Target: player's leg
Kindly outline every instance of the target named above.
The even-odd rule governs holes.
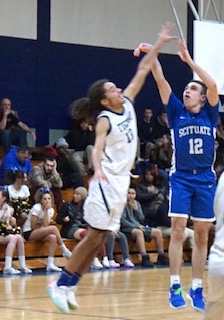
[[[58,280],[52,283],[48,287],[48,292],[53,301],[58,308],[63,312],[68,313],[69,309],[75,309],[79,308],[74,295],[74,291],[81,277],[86,271],[90,266],[93,259],[97,254],[100,248],[105,241],[107,236],[107,231],[103,231],[90,228],[85,238],[81,241],[78,244],[73,251],[73,253]]]

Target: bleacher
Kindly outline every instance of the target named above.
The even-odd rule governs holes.
[[[48,254],[48,244],[37,241],[24,241],[25,253],[27,264],[31,269],[44,268],[46,267],[47,260]],[[129,250],[131,258],[134,264],[139,264],[141,260],[138,250],[135,243],[129,240]],[[155,242],[151,241],[152,242],[146,242],[146,250],[150,257],[151,261],[156,262],[157,258],[157,252]],[[55,254],[55,263],[60,267],[64,267],[66,262],[66,258],[62,258],[60,249],[58,245]],[[73,189],[62,190],[62,196],[64,201],[71,201],[73,193]],[[0,272],[4,267],[5,249],[5,245],[0,244]],[[184,249],[183,261],[191,261],[191,249],[185,244]],[[121,262],[122,254],[119,246],[115,242],[114,254],[115,260]],[[66,246],[71,250],[77,245],[77,240],[63,239]],[[169,237],[164,238],[164,251],[168,254],[169,241]],[[19,266],[17,258],[17,252],[15,249],[13,261],[13,265],[17,268]],[[87,189],[90,177],[90,176],[83,177],[85,186]],[[33,166],[37,165],[41,160],[38,160],[34,155],[32,162]],[[33,148],[33,153],[38,152],[39,155],[42,151],[41,148]],[[56,226],[60,229],[60,225]]]

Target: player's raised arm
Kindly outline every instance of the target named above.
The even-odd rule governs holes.
[[[207,93],[206,93],[208,101],[211,106],[213,106],[217,105],[219,99],[217,87],[215,80],[202,68],[194,62],[194,61],[191,57],[187,48],[183,41],[179,39],[178,42],[180,50],[178,54],[182,61],[188,64],[191,69],[198,75],[202,82],[206,85],[207,89]]]
[[[176,39],[176,36],[171,36],[170,33],[172,30],[174,26],[172,23],[167,22],[162,28],[161,32],[160,32],[157,40],[153,47],[143,58],[140,62],[138,66],[137,71],[135,75],[128,86],[124,91],[124,95],[128,97],[132,102],[142,87],[148,74],[149,73],[156,58],[161,48],[165,43],[169,42],[174,39]]]
[[[152,66],[151,70],[154,78],[157,84],[157,85],[160,95],[162,101],[165,105],[168,103],[170,95],[172,90],[169,83],[168,82],[165,77],[163,72],[162,67],[157,57],[155,60],[155,61]],[[138,57],[141,53],[141,52],[146,53],[147,53],[153,49],[153,47],[151,44],[145,43],[140,43],[138,47],[133,51],[134,56]]]

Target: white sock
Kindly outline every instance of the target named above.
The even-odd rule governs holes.
[[[201,288],[202,286],[202,279],[198,278],[193,278],[192,281],[192,289],[195,290],[198,288]]]
[[[69,251],[67,247],[66,247],[64,243],[63,242],[60,246],[60,247],[62,251],[62,252],[66,252]]]
[[[170,285],[171,287],[176,284],[180,284],[180,276],[178,275],[171,275],[170,278]]]
[[[6,256],[5,259],[5,269],[7,269],[11,268],[12,264],[12,257],[8,256]]]
[[[25,268],[26,266],[25,260],[25,256],[18,256],[18,258],[21,268]]]
[[[54,265],[54,257],[48,257],[48,261],[47,266],[50,266]]]

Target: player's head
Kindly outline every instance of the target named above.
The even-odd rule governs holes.
[[[191,80],[186,86],[183,93],[183,101],[188,110],[193,113],[198,113],[203,105],[205,104],[207,88],[204,83],[198,80]]]
[[[102,109],[112,109],[117,106],[122,106],[124,99],[121,88],[117,88],[115,84],[106,79],[102,79],[93,83],[88,90],[87,97],[79,99],[72,103],[71,107],[71,114],[73,118],[79,121],[85,119],[88,121],[92,121]]]
[[[206,96],[207,91],[207,87],[206,86],[202,81],[198,80],[191,80],[190,82],[196,83],[200,85],[201,85],[201,94],[205,94]]]
[[[102,106],[103,110],[104,108],[112,110],[122,107],[122,105],[124,102],[124,97],[122,91],[122,89],[117,87],[113,82],[108,81],[103,84],[104,93],[100,100],[100,105]]]
[[[93,83],[90,87],[87,94],[87,97],[82,98],[78,99],[72,103],[70,107],[70,111],[72,118],[80,122],[84,120],[88,121],[91,120],[96,117],[99,112],[104,108],[101,104],[101,100],[103,99],[105,94],[105,90],[104,85],[109,81],[106,79],[102,79]]]

